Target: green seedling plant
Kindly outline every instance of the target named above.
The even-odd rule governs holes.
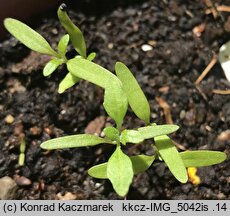
[[[20,153],[19,154],[18,165],[20,166],[24,166],[25,162],[25,155],[26,147],[25,136],[23,133],[20,137],[20,144],[19,149]]]
[[[150,168],[155,159],[159,159],[164,162],[178,181],[185,183],[188,179],[186,167],[195,167],[208,166],[220,163],[226,159],[226,153],[215,151],[187,151],[179,153],[173,142],[168,135],[178,130],[179,126],[170,124],[162,125],[157,125],[150,122],[150,106],[146,98],[137,81],[127,66],[121,62],[117,62],[115,66],[115,74],[97,64],[92,62],[96,55],[94,52],[87,55],[86,48],[86,44],[82,33],[78,27],[72,22],[67,13],[65,3],[59,7],[57,14],[61,24],[68,33],[59,40],[56,52],[43,37],[35,31],[20,21],[10,18],[4,19],[4,25],[9,32],[27,47],[42,54],[48,55],[52,56],[52,60],[47,63],[43,70],[44,76],[50,76],[61,64],[66,64],[68,72],[63,80],[59,84],[58,92],[63,93],[82,79],[90,82],[104,89],[104,100],[103,105],[106,112],[115,121],[115,127],[109,126],[104,128],[103,132],[106,136],[100,137],[95,135],[85,134],[72,135],[56,138],[46,141],[41,144],[41,148],[49,150],[68,148],[73,148],[93,146],[100,144],[104,144],[113,145],[115,149],[107,162],[96,165],[92,167],[88,170],[88,174],[93,177],[101,179],[109,179],[118,195],[123,197],[127,195],[134,176],[139,173],[145,171]],[[152,140],[151,146],[154,150],[154,155],[128,155],[124,153],[124,149],[127,143],[132,144],[140,144],[147,140]],[[140,118],[146,125],[135,129],[123,129],[122,124],[128,108],[128,104],[139,120]],[[66,53],[69,42],[69,40],[77,53],[75,57],[67,60]]]

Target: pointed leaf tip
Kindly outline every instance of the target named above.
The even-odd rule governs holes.
[[[84,58],[86,58],[86,46],[85,42],[84,37],[81,31],[71,20],[66,12],[66,7],[64,7],[61,5],[58,10],[58,17],[62,26],[63,26],[69,35],[70,37],[71,42],[73,45],[76,51]]]
[[[130,185],[132,181],[134,173],[133,172],[132,163],[129,157],[122,152],[120,148],[120,146],[118,146],[115,151],[110,158],[108,162],[107,169],[107,175],[113,186],[113,187],[117,194],[123,197],[128,193]]]
[[[163,136],[158,136],[154,138],[156,146],[162,159],[163,159],[166,164],[171,172],[177,180],[183,183],[186,183],[188,180],[187,170],[186,169],[182,159],[174,144],[170,138],[166,135],[161,135]]]
[[[150,120],[150,107],[145,95],[144,94],[137,81],[131,72],[126,65],[118,61],[115,65],[115,71],[118,77],[121,81],[123,85],[123,88],[128,100],[128,102],[136,116],[142,120],[147,124],[149,124]]]

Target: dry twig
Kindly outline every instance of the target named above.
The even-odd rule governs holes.
[[[210,62],[198,78],[195,82],[196,85],[198,85],[204,78],[215,64],[216,64],[217,60],[217,55],[215,54],[213,54],[212,60]]]
[[[211,0],[203,0],[206,5],[208,8],[205,12],[207,14],[212,13],[213,17],[216,19],[218,16],[218,12],[215,6],[212,2]]]
[[[218,94],[226,95],[230,94],[230,90],[223,90],[216,89],[212,90],[213,93]]]
[[[220,5],[216,7],[216,10],[220,12],[230,12],[230,6],[222,5]],[[212,12],[212,10],[210,9],[208,9],[204,12],[207,14],[213,13]]]
[[[166,122],[167,124],[171,124],[173,123],[171,115],[170,107],[166,101],[162,98],[160,97],[156,97],[156,99],[160,106],[163,110],[165,116]]]

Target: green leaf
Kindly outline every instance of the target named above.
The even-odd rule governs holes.
[[[123,85],[123,87],[128,99],[128,103],[129,103],[133,111],[137,116],[139,118],[145,122],[147,124],[149,124],[150,120],[150,107],[148,102],[146,98],[137,81],[130,70],[127,67],[127,66],[120,62],[117,62],[115,66],[115,70],[118,77],[121,81]]]
[[[107,169],[107,175],[113,186],[113,187],[117,194],[123,197],[124,196],[128,193],[130,185],[132,181],[134,173],[133,172],[132,163],[129,157],[122,152],[119,145],[116,149],[115,151],[110,158],[108,162]]]
[[[58,92],[59,93],[61,94],[62,93],[66,90],[68,89],[74,85],[81,80],[79,79],[81,78],[79,78],[75,76],[71,73],[69,72],[64,78],[59,85]]]
[[[82,134],[78,135],[73,135],[56,138],[43,142],[40,147],[44,149],[51,150],[55,149],[72,148],[82,147],[91,146],[97,145],[103,143],[107,143],[112,144],[112,142],[110,140],[98,137],[94,135],[85,134]]]
[[[225,153],[224,152],[214,151],[201,150],[199,151],[189,151],[181,152],[180,155],[186,167],[198,167],[209,166],[223,162],[227,157]]]
[[[96,54],[97,53],[93,52],[91,53],[87,56],[87,60],[92,61],[95,59],[96,55]]]
[[[180,156],[180,155],[175,146],[171,140],[167,135],[163,135],[154,138],[156,146],[162,159],[163,159],[166,164],[171,172],[177,180],[183,183],[186,183],[188,179],[187,172],[184,164]]]
[[[142,127],[138,128],[138,130],[141,134],[144,139],[148,139],[156,137],[162,135],[166,135],[174,132],[178,130],[180,128],[176,125],[169,124],[167,125],[158,125]]]
[[[78,27],[73,23],[67,14],[65,10],[66,8],[65,4],[63,4],[59,7],[58,12],[58,17],[60,21],[60,22],[70,36],[70,39],[75,49],[82,57],[86,58],[86,46],[83,34],[82,33]]]
[[[105,162],[107,163],[102,163],[94,166],[89,169],[88,172],[89,175],[95,178],[104,179],[108,179],[107,174],[107,164],[109,163]]]
[[[122,84],[120,80],[113,74],[109,71],[102,67],[94,63],[84,59],[80,58],[75,58],[67,61],[67,67],[70,72],[75,76],[79,77],[95,84],[105,89],[104,101],[103,105],[106,111],[111,118],[115,120],[116,123],[119,130],[123,121],[123,119],[126,113],[128,104],[126,96],[122,88]]]
[[[135,130],[128,130],[126,129],[122,131],[120,141],[122,144],[126,145],[126,143],[139,143],[143,141],[144,141],[144,139],[141,134],[141,133]]]
[[[64,60],[55,58],[51,60],[45,65],[45,66],[43,70],[43,74],[44,76],[48,76],[52,74],[58,67],[59,66],[64,62],[62,61]]]
[[[15,19],[11,18],[6,18],[4,21],[4,25],[7,30],[16,38],[22,43],[26,46],[32,50],[36,51],[40,53],[49,55],[57,57],[59,57],[58,53],[55,52],[51,47],[47,41],[38,33],[25,24]]]
[[[126,113],[127,112],[128,104],[126,96],[123,91],[121,87],[120,83],[112,82],[105,88],[104,100],[103,105],[106,111],[111,118],[115,120],[118,130],[120,130]]]
[[[69,60],[67,63],[67,67],[70,72],[75,76],[79,77],[82,79],[86,80],[99,86],[103,88],[107,88],[105,87],[111,82],[120,82],[118,78],[113,74],[109,71],[102,67],[94,63],[79,57]]]
[[[131,156],[130,159],[131,160],[134,174],[138,174],[138,173],[146,171],[151,165],[153,162],[155,158],[155,156],[139,155],[135,156]],[[95,178],[104,179],[108,179],[107,174],[107,167],[108,163],[106,162],[92,167],[88,170],[88,174],[93,177]]]
[[[138,174],[138,173],[146,171],[152,164],[155,159],[155,155],[151,156],[143,155],[136,155],[138,156],[134,156],[130,157],[130,158],[132,162],[134,174]]]
[[[110,126],[108,127],[107,127],[103,129],[103,134],[104,132],[105,136],[114,141],[118,141],[119,139],[119,131],[115,128]]]
[[[63,36],[60,40],[58,44],[58,50],[59,54],[63,57],[65,57],[67,49],[67,48],[69,41],[69,35],[67,34]]]

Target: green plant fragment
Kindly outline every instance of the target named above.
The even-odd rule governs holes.
[[[146,171],[152,164],[155,159],[155,155],[151,156],[143,155],[136,155],[138,156],[133,156],[129,158],[131,159],[133,168],[134,174],[136,174]]]
[[[93,52],[91,53],[87,56],[87,60],[92,61],[95,59],[96,55],[96,54],[97,53]]]
[[[107,174],[107,166],[108,162],[104,162],[106,163],[102,163],[94,166],[89,169],[88,172],[89,175],[95,178],[104,179],[108,179]]]
[[[122,144],[126,145],[126,143],[139,143],[144,141],[144,139],[140,132],[136,130],[130,130],[126,129],[122,131],[120,141]]]
[[[43,69],[43,74],[44,76],[48,76],[52,74],[58,67],[59,66],[64,62],[62,61],[64,60],[55,58],[51,60],[45,65],[45,67]]]
[[[126,97],[121,87],[120,83],[112,82],[110,82],[112,83],[105,88],[104,99],[103,105],[108,115],[116,122],[117,128],[119,130],[120,130],[123,122],[124,117],[127,111],[128,106],[128,102]]]
[[[123,85],[123,87],[128,99],[128,103],[129,103],[133,111],[137,116],[139,118],[145,122],[147,124],[149,124],[150,120],[150,107],[148,102],[146,98],[137,81],[130,70],[129,70],[127,66],[120,62],[117,62],[115,66],[115,71],[118,77],[121,81]]]
[[[176,125],[169,124],[167,125],[157,125],[142,127],[138,128],[138,130],[141,134],[144,139],[148,139],[163,135],[166,135],[174,132],[178,130],[180,128]]]
[[[63,8],[63,5],[61,5],[58,10],[58,17],[60,21],[60,22],[67,32],[69,34],[70,38],[71,41],[75,49],[82,57],[86,58],[86,46],[85,42],[84,37],[81,31],[71,20],[66,12]]]
[[[18,162],[19,166],[24,166],[25,160],[25,153],[20,153],[19,156]]]
[[[132,181],[134,173],[133,172],[132,163],[129,157],[122,152],[120,146],[117,146],[117,147],[115,151],[109,159],[107,166],[107,175],[113,186],[113,187],[117,194],[123,197],[128,193],[130,185]]]
[[[67,63],[67,67],[68,69],[73,75],[81,78],[97,85],[103,88],[107,88],[105,87],[111,82],[120,82],[118,78],[113,74],[109,71],[102,67],[94,63],[79,57],[69,60]]]
[[[69,35],[67,34],[63,36],[60,40],[58,44],[58,51],[60,55],[64,58],[65,58],[66,53],[69,41]]]
[[[167,135],[163,135],[154,138],[157,149],[158,150],[161,157],[164,161],[168,167],[171,172],[177,180],[183,183],[186,183],[188,179],[188,177],[186,169],[182,159],[180,155],[172,141]]]
[[[81,80],[79,79],[81,78],[79,78],[75,76],[69,72],[60,83],[59,85],[58,92],[60,94],[62,93],[74,85]]]
[[[131,156],[130,159],[131,160],[134,174],[138,174],[138,173],[146,171],[151,165],[153,162],[155,158],[155,156],[139,155],[135,156]],[[88,170],[88,174],[93,177],[95,178],[104,179],[108,179],[107,174],[107,167],[108,163],[107,162],[105,163],[99,164],[92,167]]]
[[[111,143],[113,142],[107,139],[101,138],[94,135],[84,134],[80,134],[78,135],[73,135],[56,138],[43,142],[40,146],[41,148],[49,150],[57,149],[70,148],[83,147],[90,146],[94,146],[103,143],[113,144]]]
[[[111,126],[109,126],[103,129],[103,134],[104,132],[105,136],[114,141],[119,141],[119,131],[115,128]]]
[[[26,143],[24,138],[23,137],[20,141],[20,150],[19,148],[20,152],[21,153],[25,153],[26,147]]]
[[[105,89],[104,100],[103,106],[110,117],[115,120],[116,123],[119,130],[123,121],[123,119],[126,113],[128,104],[126,96],[122,88],[122,84],[120,80],[113,74],[109,71],[98,65],[90,61],[86,60],[82,58],[75,58],[67,61],[67,67],[70,72],[75,76],[76,76],[93,83]]]
[[[25,24],[15,19],[11,18],[6,18],[4,21],[4,25],[7,30],[16,38],[22,43],[26,46],[32,50],[36,51],[40,53],[49,55],[57,57],[59,57],[58,53],[55,52],[51,47],[47,41],[41,35]]]
[[[221,163],[222,162],[227,158],[226,154],[224,152],[214,151],[200,150],[198,151],[187,151],[179,153],[184,163],[185,167],[198,167],[209,166]]]

